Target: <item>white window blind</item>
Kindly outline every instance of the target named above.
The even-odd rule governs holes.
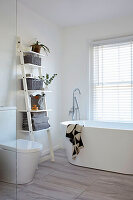
[[[131,40],[121,42],[117,42],[110,44],[105,44],[93,45],[93,86],[92,90],[93,96],[92,94],[93,101],[92,99],[93,105],[93,120],[110,121],[133,121],[133,41]]]

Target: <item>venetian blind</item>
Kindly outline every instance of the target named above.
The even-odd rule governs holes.
[[[93,47],[93,86],[92,90],[93,96],[92,94],[93,102],[93,120],[110,121],[133,121],[133,40],[127,40],[129,41],[110,43],[112,44],[94,44]]]

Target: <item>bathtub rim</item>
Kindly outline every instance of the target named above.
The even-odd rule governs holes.
[[[80,124],[78,123],[79,121],[84,122],[97,123],[101,123],[99,122],[103,123],[107,123],[110,124],[108,123],[112,124],[111,123],[127,125],[128,124],[133,124],[132,122],[114,122],[100,121],[85,120],[78,120],[74,121],[63,121],[59,123],[64,126],[68,126],[70,124]],[[81,127],[82,126],[85,128],[90,128],[103,129],[114,130],[112,131],[116,130],[123,131],[128,131],[133,133],[133,126],[131,130],[131,128],[127,128],[123,129],[122,127],[110,127],[112,126],[108,127],[104,127],[100,126],[102,127],[94,126],[90,126],[82,125],[81,123]]]

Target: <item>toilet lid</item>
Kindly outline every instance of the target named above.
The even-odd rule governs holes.
[[[26,152],[24,153],[28,152],[26,153],[30,152],[34,152],[41,151],[43,149],[43,145],[37,142],[25,140],[19,139],[17,140],[9,141],[5,143],[1,144],[0,143],[0,148],[11,151],[20,152]]]

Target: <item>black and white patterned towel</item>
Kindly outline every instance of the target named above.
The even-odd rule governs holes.
[[[84,148],[81,136],[83,126],[81,126],[77,124],[69,124],[67,127],[66,134],[66,138],[67,136],[70,140],[70,143],[71,141],[73,147],[72,152],[72,157],[74,160],[79,153],[81,148],[82,150],[83,146]]]

